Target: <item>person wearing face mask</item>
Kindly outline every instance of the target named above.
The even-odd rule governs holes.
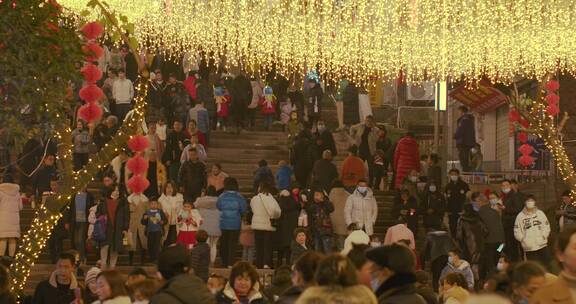
[[[556,212],[556,214],[559,218],[559,224],[560,230],[563,230],[564,228],[574,224],[576,224],[576,207],[572,198],[571,197],[571,190],[567,190],[562,193],[562,201],[560,207]]]
[[[510,180],[504,180],[501,184],[502,195],[504,208],[502,215],[502,220],[505,233],[505,241],[506,245],[504,249],[507,256],[514,262],[520,261],[522,255],[520,243],[516,239],[513,234],[516,219],[519,213],[523,210],[525,199],[523,199],[521,194],[513,190],[512,184]]]
[[[482,258],[479,267],[479,276],[481,281],[483,281],[488,273],[493,270],[497,262],[497,258],[499,254],[498,249],[504,242],[504,230],[502,224],[501,217],[498,211],[491,207],[498,201],[493,201],[487,202],[486,196],[478,192],[474,192],[471,196],[471,199],[476,202],[478,206],[480,206],[478,213],[480,218],[487,230],[487,233],[485,237],[484,246],[482,250]]]
[[[353,223],[357,223],[358,227],[366,232],[370,237],[373,233],[373,225],[375,224],[378,213],[378,209],[376,200],[373,195],[372,191],[365,180],[359,180],[356,190],[347,198],[344,210],[345,224],[349,225]]]
[[[446,201],[444,196],[438,188],[435,180],[430,181],[425,190],[424,198],[423,198],[421,206],[421,212],[424,216],[423,217],[423,223],[426,230],[429,231],[434,227],[437,227],[441,225],[443,220],[446,208]]]
[[[419,172],[421,168],[420,164],[419,147],[418,143],[411,132],[407,132],[405,136],[398,140],[394,153],[393,158],[392,166],[394,170],[395,174],[394,186],[396,189],[400,188],[403,180],[413,170]]]
[[[460,171],[457,169],[451,169],[449,172],[449,181],[445,188],[445,193],[447,201],[447,209],[449,220],[450,233],[454,236],[456,235],[456,229],[458,220],[463,206],[466,201],[466,196],[470,189],[468,184],[461,179],[459,175]]]
[[[128,233],[130,225],[130,214],[128,202],[125,197],[121,196],[118,187],[110,187],[105,194],[106,200],[102,203],[98,205],[96,212],[96,218],[106,218],[106,236],[104,241],[100,242],[100,259],[102,263],[102,268],[105,269],[109,268],[114,269],[118,258],[118,253],[124,249],[124,236]],[[110,260],[107,259],[109,255]]]
[[[481,262],[481,254],[484,247],[485,236],[487,229],[482,221],[481,221],[475,206],[477,201],[474,201],[470,204],[465,204],[463,212],[458,222],[457,227],[456,239],[458,242],[459,246],[462,250],[462,257],[471,263],[477,273],[479,263]]]
[[[419,189],[419,184],[420,186],[424,185],[420,183],[420,176],[418,171],[416,170],[411,170],[407,176],[403,179],[401,185],[401,189],[405,189],[409,191],[411,196],[412,196],[416,199],[418,204],[420,203],[421,199],[421,190],[426,190],[421,187]]]
[[[463,275],[466,280],[468,289],[473,291],[475,281],[474,276],[471,265],[465,260],[461,259],[461,254],[459,250],[455,249],[450,251],[449,250],[448,262],[442,271],[440,275],[440,282],[442,282],[446,276],[450,273],[459,273]]]
[[[550,226],[546,215],[536,207],[536,202],[534,196],[529,195],[525,203],[525,208],[517,216],[514,227],[514,237],[520,242],[528,260],[538,261],[543,265],[547,266],[551,260],[551,256],[548,249],[548,239],[550,232]]]
[[[405,217],[406,219],[408,228],[415,234],[417,233],[418,229],[418,212],[417,214],[418,205],[416,199],[412,196],[411,196],[409,191],[404,189],[400,191],[399,195],[395,197],[393,206],[391,211],[393,218],[397,219],[401,217]]]
[[[470,172],[471,169],[469,161],[470,159],[470,150],[476,145],[475,122],[474,116],[468,112],[468,108],[465,106],[459,106],[458,109],[460,113],[460,117],[458,118],[456,131],[453,137],[455,141],[458,151],[459,159],[463,172]]]
[[[333,158],[337,156],[337,150],[334,138],[332,133],[327,127],[324,121],[323,120],[319,120],[317,124],[317,131],[314,135],[322,139],[321,151],[330,150],[332,154]]]
[[[473,172],[481,172],[482,170],[483,159],[483,155],[481,151],[481,148],[479,144],[476,144],[475,146],[470,149],[470,156],[469,165],[472,173]]]
[[[355,141],[355,143],[358,147],[358,156],[364,161],[368,164],[369,181],[369,185],[372,186],[370,183],[373,181],[374,172],[373,163],[373,156],[376,152],[377,148],[376,143],[378,140],[380,132],[378,127],[377,127],[373,115],[368,115],[365,119],[364,123],[362,123],[352,126],[349,133],[351,138]]]

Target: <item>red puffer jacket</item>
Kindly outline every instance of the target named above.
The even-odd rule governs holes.
[[[411,170],[415,170],[420,171],[420,163],[419,148],[418,144],[414,138],[409,136],[405,136],[398,141],[394,156],[393,164],[395,171],[396,169],[395,187],[399,188],[404,177],[408,175]]]

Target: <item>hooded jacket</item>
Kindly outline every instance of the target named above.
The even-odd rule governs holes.
[[[291,193],[287,190],[282,190],[278,198],[278,203],[280,207],[281,211],[281,215],[279,219],[279,223],[278,228],[276,232],[276,236],[275,241],[277,248],[284,248],[289,247],[293,239],[293,235],[294,231],[298,225],[298,219],[300,212],[301,208],[299,203],[295,201]]]
[[[375,292],[375,293],[378,298],[378,304],[396,304],[400,303],[405,304],[426,304],[426,301],[418,294],[414,284],[416,281],[415,275],[411,273],[398,273],[387,279]]]
[[[439,282],[443,281],[446,276],[450,273],[461,273],[466,279],[468,287],[471,291],[474,287],[474,276],[470,265],[467,261],[463,260],[461,260],[460,259],[461,263],[457,268],[456,266],[449,262],[443,269],[440,275],[440,277]]]
[[[217,209],[221,211],[220,218],[220,229],[225,230],[240,230],[241,226],[241,221],[242,215],[246,210],[246,200],[239,192],[235,191],[224,191],[219,197],[217,203]]]
[[[276,231],[276,228],[271,225],[271,220],[280,218],[281,214],[281,210],[279,205],[272,195],[268,194],[266,195],[260,193],[253,197],[250,203],[251,208],[253,213],[252,219],[251,226],[253,230]]]
[[[227,283],[224,289],[216,295],[216,302],[219,304],[231,304],[240,303],[240,302],[233,288]],[[255,283],[247,298],[248,298],[248,303],[253,304],[263,304],[268,303],[262,294],[259,290],[259,284]]]
[[[464,207],[464,212],[460,217],[457,223],[456,238],[459,242],[460,248],[462,249],[464,258],[469,260],[472,264],[478,264],[481,258],[481,254],[484,249],[484,241],[487,235],[487,230],[484,224],[481,220],[477,212],[473,210],[472,204],[466,204]]]
[[[443,295],[444,300],[444,304],[464,304],[470,295],[470,294],[467,290],[459,286],[453,286],[453,287],[446,291]]]
[[[0,238],[19,238],[21,234],[20,227],[20,211],[23,207],[20,192],[20,188],[18,184],[6,183],[2,183],[0,186]]]
[[[181,274],[170,279],[166,283],[156,294],[150,301],[150,304],[195,304],[199,303],[206,304],[215,304],[216,300],[210,291],[206,286],[203,281],[196,276],[189,274]]]
[[[550,226],[546,216],[540,209],[535,209],[530,213],[525,207],[522,212],[520,212],[516,218],[514,229],[514,236],[522,245],[524,251],[537,251],[547,246],[548,242],[548,237],[550,233]]]
[[[457,146],[468,147],[473,147],[476,143],[475,125],[474,118],[472,114],[467,113],[458,118],[457,123],[457,128],[454,137]]]
[[[200,214],[203,220],[199,228],[206,231],[209,236],[221,236],[221,232],[219,224],[220,216],[220,212],[217,208],[217,202],[218,198],[211,196],[205,196],[198,198],[194,204],[196,208]]]
[[[394,182],[395,187],[399,188],[403,179],[407,176],[410,171],[413,170],[420,171],[420,163],[419,146],[416,140],[412,137],[408,136],[403,136],[397,143],[396,148],[394,154],[393,163],[393,167],[396,172],[396,178]]]
[[[378,213],[378,207],[372,191],[369,188],[364,196],[356,188],[354,191],[347,199],[344,212],[345,220],[347,226],[353,223],[357,223],[358,227],[365,230],[368,235],[373,235],[373,226],[376,221]]]

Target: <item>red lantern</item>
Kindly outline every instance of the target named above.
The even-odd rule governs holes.
[[[510,123],[511,122],[516,122],[520,120],[521,118],[520,113],[515,109],[511,109],[508,114]]]
[[[546,107],[546,111],[548,115],[555,116],[557,116],[560,112],[560,110],[557,104],[551,104]]]
[[[90,102],[80,107],[78,111],[78,117],[85,121],[89,123],[99,119],[102,115],[103,112],[100,106],[95,102]]]
[[[145,136],[139,135],[135,136],[133,136],[128,142],[128,146],[132,152],[141,152],[148,148],[149,144],[148,140]]]
[[[534,148],[529,144],[522,144],[518,149],[519,152],[523,155],[530,155],[534,150]]]
[[[89,40],[97,39],[103,32],[103,26],[98,22],[89,22],[83,26],[81,30],[85,38]]]
[[[140,155],[136,155],[127,161],[126,166],[132,173],[136,175],[143,174],[148,171],[148,161],[141,156]]]
[[[560,98],[557,94],[553,93],[549,93],[545,98],[548,104],[558,104]]]
[[[519,123],[522,127],[527,128],[531,127],[530,126],[529,122],[526,120],[522,118],[519,121]]]
[[[84,79],[85,81],[89,83],[94,83],[101,79],[102,75],[102,71],[95,65],[91,63],[87,63],[81,70],[82,75],[83,73]]]
[[[79,92],[79,97],[83,100],[87,102],[92,102],[99,101],[104,95],[103,91],[97,86],[93,84],[91,84],[84,86]]]
[[[86,60],[90,62],[96,61],[101,57],[102,57],[104,53],[104,49],[99,45],[95,43],[89,43],[81,47],[83,51],[86,56]]]
[[[550,92],[554,92],[558,90],[560,86],[559,82],[556,80],[551,80],[547,82],[545,86],[546,90]]]
[[[517,135],[518,141],[521,143],[526,143],[528,140],[528,134],[525,132],[519,132]]]
[[[520,157],[518,161],[521,166],[524,167],[528,167],[532,165],[534,163],[535,159],[532,157],[528,155],[524,155]]]
[[[126,186],[133,192],[131,193],[139,194],[146,190],[149,187],[150,183],[148,180],[141,175],[134,175],[127,181]]]

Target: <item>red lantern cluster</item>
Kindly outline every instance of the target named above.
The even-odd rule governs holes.
[[[132,158],[127,161],[126,165],[128,169],[132,172],[133,176],[128,180],[127,185],[128,188],[132,193],[139,194],[146,190],[150,184],[148,180],[144,176],[148,169],[148,161],[143,157],[141,155],[148,146],[149,144],[148,140],[145,136],[137,135],[130,138],[128,142],[128,146],[132,152],[136,153]]]
[[[102,35],[103,27],[97,22],[91,22],[86,24],[82,27],[81,31],[86,39],[86,42],[82,49],[86,57],[86,63],[81,70],[85,83],[79,92],[79,97],[86,102],[81,106],[77,113],[79,117],[89,123],[94,121],[100,119],[103,113],[102,109],[99,104],[100,99],[104,96],[103,91],[95,83],[102,78],[102,73],[99,69],[93,62],[98,60],[102,56],[104,52],[101,46],[95,40]]]
[[[546,110],[547,114],[551,116],[556,116],[560,113],[559,104],[560,97],[556,94],[560,86],[559,82],[556,80],[551,80],[546,83],[545,87],[547,92],[545,99],[548,105],[547,104]]]

